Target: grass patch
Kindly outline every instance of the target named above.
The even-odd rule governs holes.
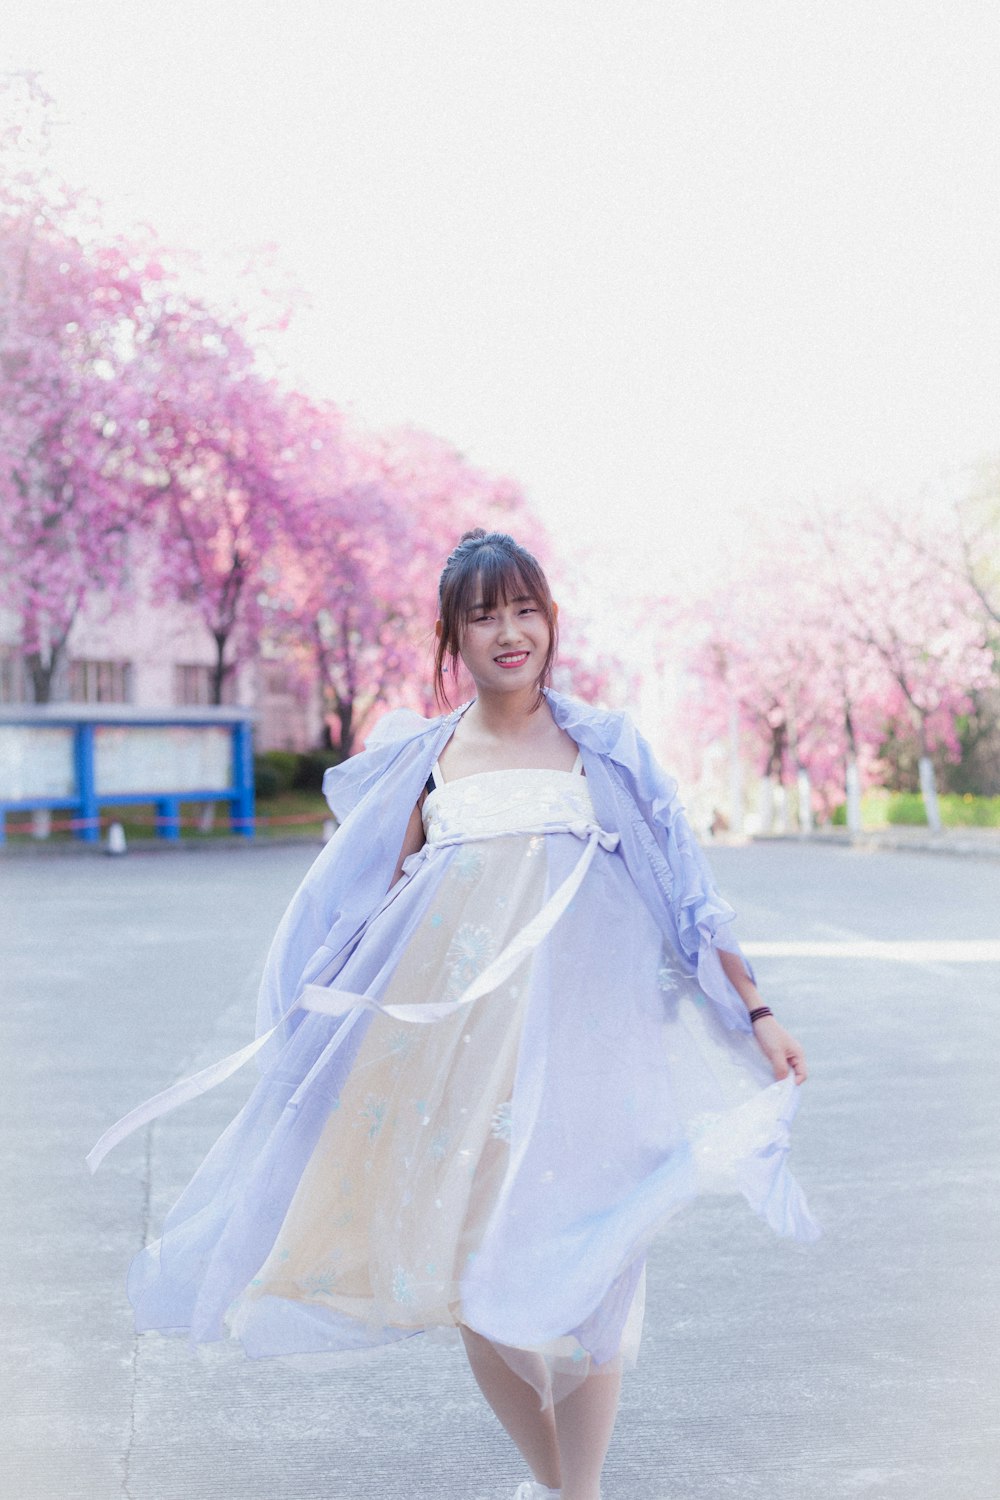
[[[895,793],[876,788],[864,793],[861,804],[862,828],[873,830],[894,826],[926,826],[927,821],[923,798],[919,793]],[[938,798],[942,824],[946,827],[971,827],[1000,828],[1000,797],[989,797],[942,793]],[[834,810],[832,821],[835,826],[844,826],[846,822],[846,807],[842,804]]]
[[[304,839],[319,839],[330,813],[321,795],[314,791],[289,790],[256,802],[256,839],[264,841],[270,838],[300,837]],[[231,837],[228,805],[180,801],[181,841],[200,843]],[[127,841],[156,838],[157,834],[155,803],[144,804],[108,805],[101,808],[101,838],[105,840],[110,822],[121,822]],[[8,814],[7,842],[14,847],[43,843],[52,844],[78,842],[71,830],[54,828],[46,841],[36,840],[30,832],[31,813]],[[215,807],[211,828],[199,826],[206,806]],[[70,815],[60,810],[53,812],[53,823],[63,821]]]

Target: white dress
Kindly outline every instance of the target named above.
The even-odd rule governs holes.
[[[819,1232],[785,1160],[797,1096],[793,1074],[778,1082],[749,1028],[734,1028],[675,950],[657,906],[647,904],[622,848],[623,831],[599,826],[588,780],[576,771],[520,770],[479,773],[439,785],[423,802],[426,843],[344,943],[323,949],[299,995],[304,1012],[275,1046],[250,1100],[215,1145],[167,1217],[161,1238],[136,1256],[128,1275],[137,1328],[187,1332],[194,1343],[236,1334],[251,1357],[346,1360],[421,1333],[458,1342],[460,1323],[488,1337],[546,1401],[558,1399],[589,1373],[634,1361],[641,1331],[646,1252],[672,1216],[701,1193],[739,1194],[780,1234],[811,1240]],[[327,903],[325,875],[347,826],[289,911],[311,933],[340,920]],[[699,923],[724,909],[697,875]],[[350,902],[349,866],[340,852],[337,902]],[[259,1043],[206,1072],[226,1076]],[[377,838],[382,830],[357,823],[351,838]],[[207,1085],[204,1075],[179,1086],[185,1098]],[[144,1105],[130,1121],[153,1117]]]
[[[254,1300],[272,1298],[318,1305],[377,1329],[446,1330],[463,1323],[462,1274],[474,1260],[503,1188],[511,1148],[513,1100],[524,1009],[532,985],[523,960],[509,977],[478,1000],[429,1026],[409,1025],[386,1014],[376,1014],[292,1201],[273,1250],[231,1320],[236,1329],[247,1323]],[[453,851],[430,908],[412,933],[381,1000],[382,1005],[454,1002],[545,905],[549,881],[543,844],[568,826],[593,826],[593,810],[579,758],[572,772],[544,770],[487,771],[444,783],[436,766],[435,785],[422,806],[426,846],[414,865],[447,848]],[[575,1338],[565,1336],[526,1348],[503,1347],[509,1362],[538,1386],[543,1399],[559,1398],[592,1368]],[[638,1275],[617,1357],[634,1364],[641,1334],[644,1276]]]

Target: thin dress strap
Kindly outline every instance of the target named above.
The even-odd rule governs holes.
[[[436,759],[424,788],[428,795],[446,783],[441,773],[439,763]],[[582,754],[578,751],[574,764],[569,774],[583,773],[583,767]]]

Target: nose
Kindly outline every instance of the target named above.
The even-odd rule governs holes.
[[[498,637],[501,642],[505,643],[517,640],[520,634],[520,628],[516,617],[505,612],[500,618]]]

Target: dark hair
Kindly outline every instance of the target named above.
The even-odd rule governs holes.
[[[544,572],[535,557],[508,534],[477,529],[465,532],[447,560],[439,581],[439,610],[442,628],[435,655],[434,690],[439,702],[451,707],[444,683],[445,660],[450,657],[452,674],[457,670],[462,638],[472,606],[480,602],[489,610],[495,609],[499,597],[505,602],[528,594],[538,605],[549,627],[549,645],[540,673],[536,679],[537,699],[532,711],[543,703],[542,687],[548,683],[558,644],[558,630],[551,591]]]

